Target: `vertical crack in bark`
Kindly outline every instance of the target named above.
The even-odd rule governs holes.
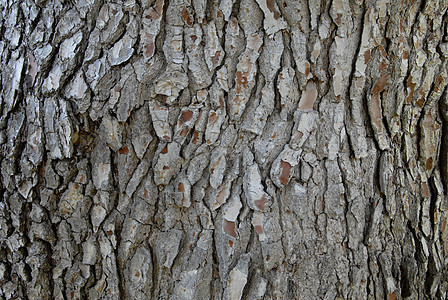
[[[439,154],[439,165],[441,173],[441,178],[444,184],[445,195],[448,195],[448,137],[448,88],[446,88],[442,94],[441,100],[439,103],[439,110],[442,115],[441,119],[442,123],[442,129],[441,133],[442,139]]]

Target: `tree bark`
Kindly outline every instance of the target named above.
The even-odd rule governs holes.
[[[110,2],[98,0],[26,0],[22,1],[2,0],[1,7],[0,186],[0,299],[442,299],[447,296],[448,206],[448,96],[447,89],[448,25],[447,0],[425,0],[265,0],[133,0]]]

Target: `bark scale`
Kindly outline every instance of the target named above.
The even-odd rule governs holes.
[[[333,0],[220,0],[132,0],[111,2],[98,0],[2,1],[1,6],[0,183],[0,298],[5,299],[426,299],[445,298],[447,290],[448,212],[448,99],[447,88],[448,28],[447,1]]]

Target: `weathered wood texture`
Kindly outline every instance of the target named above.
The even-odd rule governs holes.
[[[448,96],[447,91],[448,23],[447,0],[210,0],[133,0],[110,2],[99,0],[26,0],[22,1],[2,0],[0,4],[1,111],[0,124],[1,161],[0,244],[0,299],[444,299],[448,288],[448,206],[446,193],[448,181]]]

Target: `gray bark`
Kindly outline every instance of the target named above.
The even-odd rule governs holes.
[[[10,299],[443,299],[448,291],[448,207],[448,75],[448,2],[444,0],[294,0],[191,0],[133,0],[110,2],[98,0],[28,0],[20,1],[2,0],[0,36],[1,81],[0,106],[0,192],[0,298]]]

